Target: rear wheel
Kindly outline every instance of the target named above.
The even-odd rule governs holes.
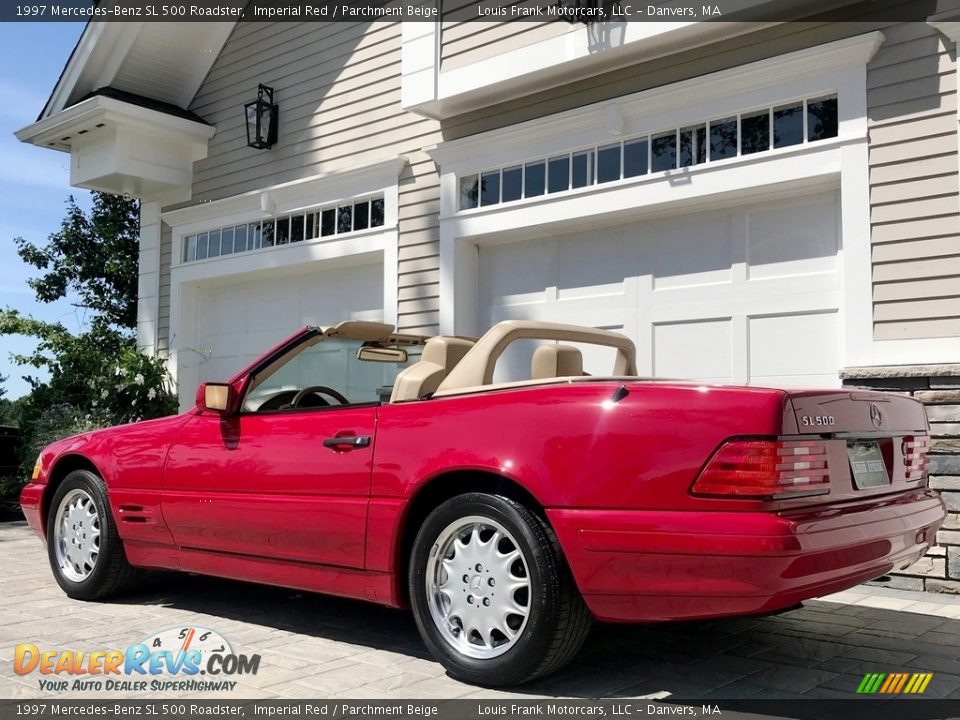
[[[408,582],[417,625],[426,644],[453,677],[472,683],[491,686],[511,686],[551,673],[569,662],[581,647],[589,629],[591,618],[570,576],[556,538],[548,524],[517,501],[502,496],[472,493],[447,500],[427,517],[413,545]]]
[[[50,504],[47,525],[48,555],[55,579],[67,595],[75,599],[88,600],[102,599],[121,592],[129,587],[135,578],[136,571],[128,563],[107,502],[107,490],[103,480],[88,470],[77,470],[70,473],[56,490]]]

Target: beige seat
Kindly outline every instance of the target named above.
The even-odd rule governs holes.
[[[537,380],[561,377],[582,376],[583,372],[582,352],[572,346],[557,344],[538,346],[533,355],[531,365],[531,379]]]
[[[474,341],[456,337],[440,336],[429,339],[425,344],[420,361],[401,371],[396,378],[391,396],[390,402],[397,402],[420,399],[427,395],[434,393],[449,373],[474,345]]]

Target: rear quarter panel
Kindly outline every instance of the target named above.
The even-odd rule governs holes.
[[[628,396],[616,404],[609,402],[618,382],[578,382],[489,392],[383,406],[380,410],[372,487],[368,568],[392,571],[403,508],[428,482],[456,482],[455,471],[482,471],[506,477],[521,485],[545,508],[614,508],[618,509],[708,507],[716,501],[691,498],[687,491],[700,468],[720,442],[731,435],[780,433],[786,421],[793,425],[793,415],[784,392],[772,390],[630,383]],[[725,501],[724,509],[737,509],[739,501]]]

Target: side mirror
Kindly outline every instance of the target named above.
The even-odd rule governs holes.
[[[198,388],[196,396],[196,403],[198,408],[204,411],[209,411],[222,414],[227,413],[233,405],[233,389],[229,384],[221,383],[202,383]]]
[[[359,348],[357,352],[357,359],[361,361],[385,363],[394,363],[401,364],[407,362],[408,356],[406,349],[395,347],[385,347],[374,345],[364,345]]]

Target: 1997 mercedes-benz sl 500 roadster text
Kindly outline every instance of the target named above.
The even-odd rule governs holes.
[[[510,685],[550,673],[574,657],[593,621],[642,622],[768,613],[869,580],[915,562],[930,546],[945,515],[943,503],[927,486],[928,423],[922,405],[911,398],[856,390],[790,391],[637,378],[635,345],[622,334],[576,326],[516,321],[498,324],[480,339],[399,335],[390,325],[352,321],[329,328],[306,327],[224,383],[201,385],[195,408],[179,416],[97,431],[59,441],[44,450],[20,499],[30,526],[46,540],[55,579],[70,597],[89,600],[108,597],[127,586],[137,568],[165,568],[253,581],[411,607],[426,645],[454,677],[485,685]],[[527,380],[499,381],[496,365],[509,347],[534,346]],[[608,352],[613,368],[603,377],[583,373],[583,353]]]

